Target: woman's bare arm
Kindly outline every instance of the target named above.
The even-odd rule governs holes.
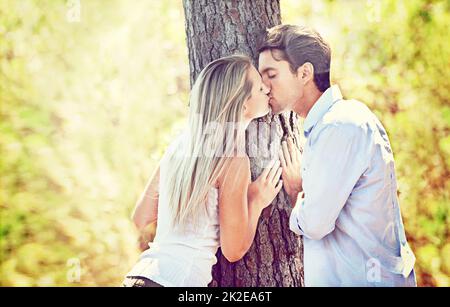
[[[146,186],[137,203],[136,204],[132,217],[134,223],[139,231],[141,231],[148,225],[156,221],[157,219],[158,206],[159,196],[159,189],[160,167],[158,166],[154,173],[150,178],[146,185]]]
[[[234,262],[242,258],[251,246],[255,235],[259,218],[263,209],[268,206],[281,189],[282,183],[278,180],[281,174],[281,170],[279,163],[267,168],[255,182],[251,183],[250,170],[250,163],[248,157],[237,157],[232,159],[223,177],[220,181],[219,194],[220,238],[222,253],[230,262]]]

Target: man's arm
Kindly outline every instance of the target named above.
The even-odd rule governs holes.
[[[370,137],[363,128],[352,125],[341,124],[327,126],[320,132],[315,143],[309,154],[307,164],[304,168],[302,187],[304,194],[304,198],[297,201],[290,218],[290,229],[298,234],[306,236],[311,239],[319,240],[334,230],[336,221],[355,185],[368,166]]]

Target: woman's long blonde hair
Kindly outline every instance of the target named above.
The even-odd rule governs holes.
[[[169,192],[168,199],[172,212],[174,226],[184,226],[187,221],[197,227],[198,216],[207,210],[206,205],[206,199],[211,188],[215,186],[219,176],[224,169],[227,162],[236,152],[236,148],[245,145],[245,129],[242,124],[243,103],[251,96],[252,84],[248,77],[248,72],[251,66],[251,61],[247,56],[239,55],[233,55],[218,59],[208,64],[200,73],[190,93],[190,110],[187,133],[183,136],[183,145],[177,148],[178,152],[169,153],[169,166],[163,183]]]

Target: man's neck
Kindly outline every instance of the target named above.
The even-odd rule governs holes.
[[[323,93],[318,90],[315,86],[313,90],[305,90],[304,95],[301,100],[294,105],[293,110],[296,113],[302,118],[306,118],[306,117],[311,109]]]

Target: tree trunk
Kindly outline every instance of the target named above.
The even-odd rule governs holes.
[[[257,65],[257,39],[266,29],[281,23],[279,0],[257,0],[253,1],[219,0],[208,1],[204,0],[183,0],[186,22],[185,24],[190,67],[190,81],[192,86],[201,69],[211,61],[221,57],[235,53],[243,53],[249,55]],[[287,195],[283,189],[269,207],[264,210],[259,221],[254,242],[247,254],[239,261],[231,264],[222,255],[220,249],[217,254],[218,262],[213,268],[213,280],[210,285],[214,287],[241,286],[303,286],[303,240],[288,229],[291,209]],[[247,143],[246,150],[250,158],[252,179],[256,179],[261,172],[265,163],[277,156],[281,140],[290,135],[294,135],[298,143],[298,120],[293,111],[289,113],[257,119],[250,124],[246,134]]]

